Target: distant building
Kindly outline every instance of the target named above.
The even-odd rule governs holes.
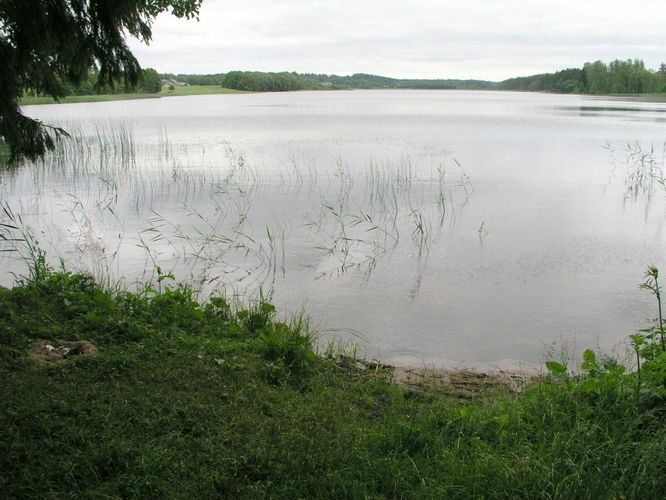
[[[175,87],[184,86],[188,86],[189,84],[185,82],[178,81],[172,78],[163,78],[165,79],[161,79],[161,82],[162,86],[169,86],[171,85]]]

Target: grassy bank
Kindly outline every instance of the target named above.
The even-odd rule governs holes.
[[[7,498],[174,498],[242,497],[313,498],[660,498],[663,488],[666,453],[663,352],[643,363],[641,382],[606,359],[603,363],[586,352],[586,377],[572,378],[559,363],[551,363],[551,378],[518,394],[502,388],[462,400],[427,384],[406,389],[393,383],[391,368],[354,359],[332,349],[315,356],[312,333],[304,319],[279,322],[272,305],[261,301],[248,308],[233,308],[221,297],[200,305],[186,286],[167,286],[171,279],[161,275],[156,284],[136,293],[102,288],[89,276],[52,271],[38,257],[29,277],[0,292],[0,496]]]
[[[161,96],[158,94],[150,94],[128,93],[126,94],[106,94],[92,95],[70,96],[63,97],[58,102],[48,96],[25,96],[21,98],[19,104],[22,105],[37,105],[61,103],[65,104],[78,103],[104,102],[122,100],[157,98]]]
[[[175,96],[202,95],[246,93],[247,92],[232,89],[228,89],[217,86],[190,85],[190,86],[175,87],[171,90],[165,86],[160,93],[154,94],[128,93],[118,94],[109,94],[69,96],[60,99],[59,103],[74,103],[103,102],[121,100],[142,99]],[[30,105],[53,104],[56,102],[53,98],[46,96],[24,96],[19,103],[21,105]]]
[[[230,94],[249,93],[246,91],[224,88],[216,85],[189,85],[187,86],[178,86],[173,88],[173,91],[167,87],[163,87],[163,88],[159,95],[162,96],[176,96],[199,95],[224,94]]]

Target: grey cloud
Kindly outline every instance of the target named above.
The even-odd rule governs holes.
[[[133,43],[132,47],[142,64],[164,71],[202,72],[223,72],[232,69],[283,70],[348,73],[362,71],[400,77],[484,78],[498,79],[580,65],[587,60],[642,57],[648,66],[655,67],[665,58],[666,48],[660,22],[662,11],[661,2],[649,1],[631,5],[625,2],[589,0],[585,2],[541,0],[530,1],[504,0],[489,2],[457,0],[453,1],[339,0],[335,3],[316,0],[305,3],[299,0],[250,0],[234,5],[222,0],[204,0],[200,24],[162,16],[155,22],[154,41],[149,48]]]

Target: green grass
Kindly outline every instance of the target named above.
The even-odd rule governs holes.
[[[135,99],[158,98],[160,94],[150,94],[129,93],[125,94],[106,94],[92,95],[70,96],[63,97],[58,102],[48,96],[40,96],[36,97],[32,96],[25,96],[19,100],[19,105],[32,105],[53,104],[57,102],[66,104],[71,103],[107,102],[110,101]]]
[[[199,95],[222,94],[228,94],[249,93],[246,91],[242,91],[233,89],[229,89],[213,85],[191,85],[187,86],[177,86],[172,90],[165,86],[159,94],[161,96],[176,96]]]
[[[138,293],[104,289],[88,276],[52,271],[38,257],[29,277],[0,293],[0,496],[4,498],[616,498],[660,498],[666,464],[665,404],[661,393],[635,394],[631,376],[618,375],[574,380],[558,369],[551,382],[539,384],[519,395],[506,391],[462,403],[433,389],[409,390],[391,383],[390,369],[345,358],[316,356],[312,348],[313,337],[303,319],[279,322],[271,305],[261,301],[245,309],[232,309],[221,297],[200,305],[185,286],[146,287]],[[88,340],[98,346],[97,356],[75,356],[63,363],[39,363],[28,358],[29,349],[37,339]]]
[[[190,85],[192,86],[174,87],[174,90],[170,90],[165,86],[160,93],[154,94],[131,93],[70,96],[61,98],[58,102],[63,103],[75,103],[104,102],[120,100],[145,99],[172,96],[206,95],[215,94],[225,94],[246,93],[248,92],[223,88],[219,86],[204,86]],[[57,102],[53,98],[46,96],[25,96],[19,100],[19,105],[32,105],[53,104]]]

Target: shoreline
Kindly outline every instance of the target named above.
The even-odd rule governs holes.
[[[40,97],[27,96],[19,99],[19,106],[25,106],[55,104],[72,104],[104,102],[145,99],[159,99],[165,97],[178,97],[194,95],[246,94],[251,92],[233,89],[229,89],[217,86],[193,86],[176,87],[173,91],[165,90],[155,94],[135,93],[103,94],[83,95],[76,95],[66,96],[57,101],[48,96],[38,96]]]
[[[189,86],[177,87],[173,91],[165,90],[155,94],[130,93],[112,94],[76,95],[66,96],[57,101],[48,96],[34,97],[29,96],[19,99],[19,106],[25,106],[55,104],[75,104],[144,99],[157,99],[165,97],[177,97],[201,95],[217,95],[263,93],[290,93],[308,91],[338,91],[361,90],[427,90],[450,91],[460,90],[469,91],[465,89],[376,88],[360,89],[303,89],[291,91],[257,92],[225,88],[213,85],[200,86],[193,85]],[[574,95],[591,99],[600,99],[621,101],[655,103],[666,103],[666,94],[610,94],[606,95],[596,94],[581,94],[572,93],[568,94],[555,94],[556,95]],[[474,92],[515,92],[524,93],[533,91],[505,90],[496,89],[479,89]],[[541,92],[535,91],[533,93],[554,94],[553,92]]]

